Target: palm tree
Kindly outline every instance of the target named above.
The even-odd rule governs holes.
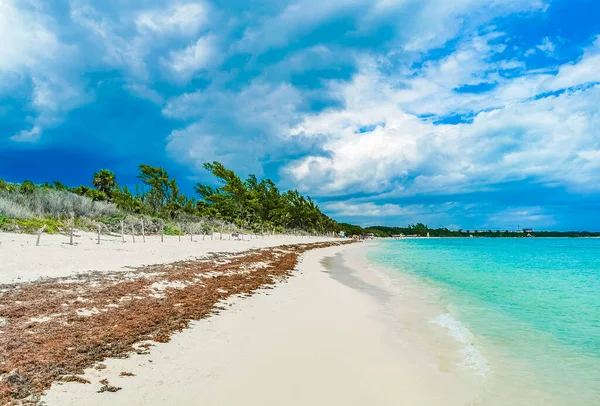
[[[99,191],[104,193],[110,197],[112,191],[117,187],[116,178],[115,174],[109,170],[105,169],[101,169],[100,171],[94,173],[94,176],[92,182],[93,186]]]

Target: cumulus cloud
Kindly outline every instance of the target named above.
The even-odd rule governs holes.
[[[505,101],[506,87],[492,92],[491,99],[499,102],[498,108],[477,112],[471,122],[454,125],[435,124],[432,119],[421,119],[403,108],[405,95],[415,91],[415,100],[409,106],[418,105],[420,98],[428,97],[428,92],[418,88],[397,89],[369,66],[349,83],[331,87],[344,102],[344,107],[306,116],[305,120],[289,133],[296,137],[321,137],[326,156],[308,156],[289,164],[285,170],[307,189],[316,189],[325,194],[350,193],[364,191],[371,193],[392,193],[397,196],[420,194],[447,194],[468,192],[504,182],[530,179],[550,185],[563,185],[577,192],[599,191],[596,183],[588,181],[600,170],[600,164],[580,151],[596,151],[599,142],[597,106],[600,99],[600,86],[566,91],[558,95]],[[554,85],[566,68],[561,68],[555,78],[542,77],[544,81],[551,83],[538,85],[541,89]],[[441,114],[452,112],[449,103],[429,110]],[[452,85],[470,80],[471,74],[465,78],[449,79]],[[578,64],[568,66],[578,70],[580,64],[586,65],[590,57],[586,55]],[[457,95],[456,109],[460,109],[461,96]],[[486,98],[481,98],[479,108],[485,107]],[[578,81],[586,81],[588,76],[578,75]],[[578,83],[570,81],[568,85],[573,86]],[[445,90],[451,86],[437,87]]]

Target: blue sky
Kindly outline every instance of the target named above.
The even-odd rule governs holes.
[[[57,178],[69,184],[89,183],[92,171],[106,167],[115,171],[121,184],[134,184],[138,163],[164,166],[191,194],[194,183],[207,180],[201,164],[217,159],[241,173],[272,177],[284,188],[296,188],[316,198],[325,212],[339,220],[366,224],[402,225],[420,221],[431,226],[473,228],[600,229],[600,18],[600,2],[588,0],[464,0],[240,1],[79,0],[1,0],[0,5],[0,177],[10,181],[51,181]]]

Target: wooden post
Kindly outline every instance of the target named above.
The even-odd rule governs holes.
[[[71,221],[70,239],[70,245],[73,245],[74,229],[74,216],[72,216]]]
[[[220,230],[220,240],[222,240],[222,236],[224,224],[224,222],[222,222]]]
[[[229,226],[229,240],[231,240],[232,230],[232,228],[230,224]]]
[[[47,226],[44,224],[42,228],[38,231],[37,241],[36,242],[36,246],[39,246],[40,242],[41,235],[45,230]]]
[[[161,242],[164,242],[164,224],[162,224],[161,229]]]
[[[124,230],[124,223],[123,221],[119,222],[121,223],[121,232],[122,242],[125,243]]]
[[[200,225],[202,233],[202,241],[206,240],[205,239],[206,234],[203,224],[203,222],[201,222]]]
[[[134,227],[132,223],[131,225],[132,239],[133,243],[135,243],[135,238]]]
[[[101,227],[98,223],[96,226],[97,226],[97,244],[100,245],[100,239]]]
[[[181,241],[181,225],[179,224],[177,225],[178,229],[178,237],[180,243]]]
[[[193,242],[193,227],[190,227],[190,241]]]
[[[143,242],[146,242],[145,238],[144,221],[142,217],[141,222],[141,228],[143,240]]]

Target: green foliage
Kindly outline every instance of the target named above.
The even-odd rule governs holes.
[[[33,218],[35,219],[16,219],[15,221],[21,231],[27,233],[34,233],[38,231],[45,225],[46,225],[45,233],[54,234],[59,232],[64,225],[63,223],[57,220],[51,219]]]
[[[110,196],[112,192],[117,186],[116,180],[116,176],[110,170],[102,169],[95,173],[92,181],[92,185],[100,192],[106,196]]]
[[[19,192],[23,194],[32,194],[35,192],[36,188],[35,184],[28,180],[26,180],[20,185]]]
[[[0,181],[0,191],[10,191],[12,185],[11,185],[3,180],[1,178]]]
[[[164,233],[165,235],[176,236],[182,236],[185,234],[176,227],[172,225],[165,225],[164,229]]]
[[[126,216],[122,215],[121,216],[101,217],[96,219],[97,222],[110,226],[115,226],[120,225],[120,222],[124,220]]]
[[[5,224],[8,223],[9,219],[5,216],[1,214],[0,215],[0,229],[3,229]]]
[[[221,186],[216,188],[202,184],[197,184],[195,190],[201,199],[196,205],[197,209],[205,216],[217,218],[257,232],[262,230],[291,228],[300,229],[309,232],[329,232],[335,230],[335,222],[321,212],[318,207],[310,197],[303,196],[296,190],[286,192],[282,194],[271,180],[267,179],[259,180],[254,175],[250,175],[247,180],[243,181],[232,171],[226,168],[219,161],[203,165],[220,181]]]

